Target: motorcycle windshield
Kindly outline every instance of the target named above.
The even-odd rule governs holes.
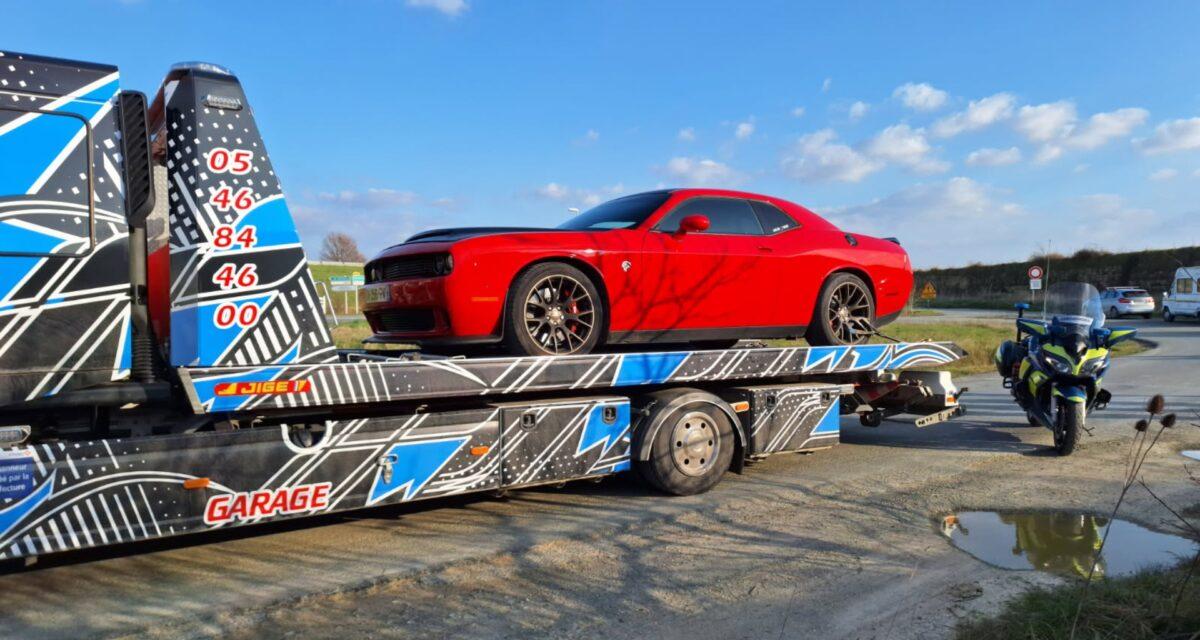
[[[1046,292],[1045,316],[1081,333],[1085,333],[1094,328],[1102,327],[1105,319],[1098,290],[1091,284],[1076,282],[1062,282],[1050,285]]]

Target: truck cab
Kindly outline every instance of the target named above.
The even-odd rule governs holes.
[[[1170,290],[1163,294],[1163,319],[1168,322],[1172,322],[1176,317],[1200,317],[1200,266],[1180,267],[1176,272],[1171,284]]]

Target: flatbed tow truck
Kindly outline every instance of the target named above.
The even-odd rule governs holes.
[[[0,559],[30,561],[39,555],[472,492],[499,491],[633,471],[666,493],[687,494],[711,489],[725,473],[770,454],[826,448],[839,442],[840,415],[857,413],[865,426],[902,411],[929,424],[963,411],[949,373],[908,368],[947,364],[965,355],[955,344],[938,342],[610,353],[556,357],[453,358],[401,351],[335,349],[294,224],[240,83],[229,70],[205,62],[173,66],[153,100],[119,88],[118,70],[106,65],[0,52],[0,462]]]

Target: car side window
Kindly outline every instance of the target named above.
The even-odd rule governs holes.
[[[1190,279],[1184,278],[1176,280],[1176,292],[1179,294],[1189,294],[1193,292],[1193,281]]]
[[[755,235],[763,235],[763,228],[750,204],[744,200],[733,198],[701,198],[690,199],[679,205],[656,225],[657,231],[672,232],[678,229],[681,220],[688,215],[704,215],[709,219],[710,227],[705,233],[714,234]]]
[[[800,226],[793,218],[772,204],[758,201],[750,201],[751,205],[755,212],[766,234],[772,235]]]

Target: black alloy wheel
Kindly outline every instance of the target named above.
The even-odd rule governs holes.
[[[510,291],[505,340],[514,353],[526,355],[563,355],[588,353],[598,344],[604,317],[603,303],[595,286],[585,274],[570,265],[559,263],[542,263],[534,266],[519,276]]]
[[[821,291],[806,338],[810,344],[816,346],[862,344],[870,338],[875,315],[875,302],[868,286],[857,276],[846,273],[839,273],[826,282]]]

